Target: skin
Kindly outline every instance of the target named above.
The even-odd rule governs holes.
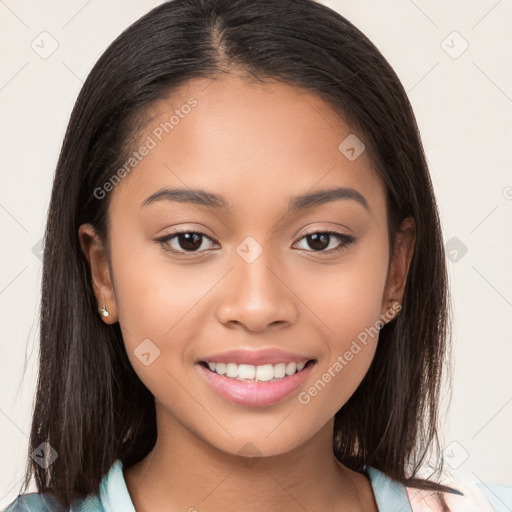
[[[128,356],[137,374],[155,397],[158,434],[156,446],[142,462],[123,470],[127,486],[137,511],[182,510],[219,511],[242,510],[311,510],[378,511],[368,477],[344,467],[332,456],[333,417],[355,391],[372,363],[378,337],[374,338],[305,406],[296,397],[318,380],[358,336],[391,308],[392,300],[401,302],[415,239],[413,219],[406,219],[398,233],[393,258],[389,258],[385,186],[374,170],[367,151],[351,162],[337,148],[352,131],[339,115],[315,95],[283,84],[252,85],[234,73],[212,80],[196,79],[173,94],[172,101],[159,101],[148,112],[149,123],[141,141],[192,96],[199,103],[113,190],[108,214],[109,244],[100,240],[91,224],[80,225],[79,237],[92,273],[92,283],[99,304],[106,304],[111,315],[103,319],[107,324],[120,323]],[[221,399],[203,380],[195,363],[201,357],[240,347],[281,349],[308,355],[317,361],[303,386],[280,403],[265,407],[245,407]],[[163,200],[141,207],[145,199],[163,187],[201,188],[224,197],[233,208],[227,210]],[[369,210],[354,200],[338,200],[295,212],[287,212],[289,199],[297,195],[332,187],[352,187],[366,198]],[[337,252],[327,252],[343,243],[334,236],[321,252],[305,236],[306,228],[319,232],[333,230],[354,236],[356,241]],[[153,240],[172,232],[172,227],[208,235],[197,243],[200,252],[187,252],[183,237],[160,245]],[[235,250],[248,235],[254,238],[264,251],[249,265]],[[145,367],[133,352],[144,339],[149,339],[160,349],[160,356]],[[240,456],[249,441],[258,456],[252,459]],[[164,247],[180,250],[182,254],[167,252]]]

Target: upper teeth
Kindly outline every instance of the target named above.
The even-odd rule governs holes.
[[[243,364],[212,362],[208,362],[208,367],[215,373],[239,380],[245,380],[268,381],[292,375],[298,371],[301,371],[304,367],[306,362],[297,363],[293,362],[288,363],[268,364],[257,366],[247,364]]]

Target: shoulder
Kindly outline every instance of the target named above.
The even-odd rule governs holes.
[[[485,484],[468,480],[446,484],[459,490],[462,494],[454,494],[446,492],[441,493],[450,509],[451,512],[509,512],[512,508],[512,486],[493,484]],[[432,491],[416,489],[417,488],[406,487],[412,509],[413,512],[429,512],[441,510],[440,506],[434,492]]]
[[[45,512],[49,510],[54,511],[64,510],[50,495],[37,493],[34,492],[20,495],[2,512],[28,512],[26,511],[35,512]]]
[[[54,511],[64,510],[62,506],[48,494],[44,493],[36,493],[34,492],[20,495],[2,512],[28,512],[26,511],[35,512],[45,512],[49,510]]]
[[[49,493],[39,493],[33,492],[20,495],[5,509],[0,512],[103,512],[103,508],[97,496],[90,496],[86,498],[75,501],[69,509],[63,506]]]
[[[123,474],[123,465],[120,460],[116,460],[111,467],[107,474],[102,478],[98,494],[91,494],[72,503],[69,509],[62,506],[53,496],[51,492],[39,493],[34,492],[20,495],[4,510],[0,512],[103,512],[107,511],[112,512],[136,512],[127,489]]]
[[[474,482],[468,478],[458,479],[442,482],[443,484],[458,490],[461,494],[445,492],[441,493],[451,512],[510,512],[512,508],[512,486]],[[384,472],[372,467],[366,467],[365,472],[370,478],[380,512],[399,510],[403,512],[434,512],[442,510],[434,491],[405,486],[401,483],[390,478]]]

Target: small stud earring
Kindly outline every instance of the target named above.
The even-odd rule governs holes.
[[[105,318],[109,316],[110,314],[108,310],[107,309],[106,305],[102,305],[102,306],[98,308],[98,311],[101,316]]]

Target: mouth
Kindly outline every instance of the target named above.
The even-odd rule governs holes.
[[[242,363],[217,361],[200,361],[195,365],[209,387],[221,398],[229,402],[240,405],[256,407],[263,407],[279,403],[289,397],[303,385],[312,369],[316,363],[316,359],[306,359],[299,361],[285,361],[255,365]]]
[[[274,364],[269,364],[258,365],[216,362],[199,361],[199,364],[214,374],[234,380],[245,382],[272,382],[292,376],[302,371],[307,367],[312,366],[317,361],[314,359],[296,362],[281,362]]]

